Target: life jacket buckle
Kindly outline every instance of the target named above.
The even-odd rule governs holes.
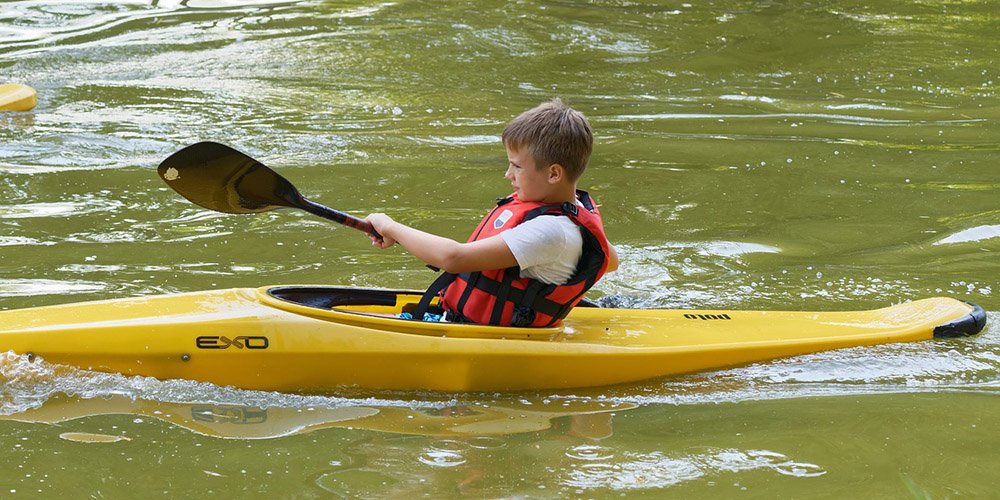
[[[578,215],[578,208],[576,204],[569,202],[564,202],[560,207],[563,213],[574,216]]]

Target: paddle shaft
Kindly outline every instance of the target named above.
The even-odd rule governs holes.
[[[360,230],[382,240],[382,237],[372,226],[369,222],[314,202],[300,196],[295,202],[294,206],[310,213],[352,228]],[[439,272],[440,268],[426,263],[425,266],[435,272]]]
[[[297,206],[301,209],[318,216],[332,221],[364,232],[381,239],[382,237],[372,226],[369,222],[339,211],[311,201],[303,197],[298,200]]]

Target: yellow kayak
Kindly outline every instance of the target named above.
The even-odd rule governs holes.
[[[28,111],[34,108],[37,103],[37,95],[35,90],[27,85],[19,84],[0,84],[0,111]]]
[[[555,390],[620,384],[691,372],[721,368],[832,349],[977,334],[985,327],[986,315],[978,306],[950,298],[924,299],[875,310],[842,312],[622,309],[577,306],[560,326],[549,328],[520,328],[412,321],[394,317],[420,299],[420,292],[317,286],[278,286],[255,289],[243,288],[60,305],[0,312],[0,349],[89,370],[171,379],[188,379],[247,389],[292,392],[330,392],[346,388],[399,390],[476,391]]]

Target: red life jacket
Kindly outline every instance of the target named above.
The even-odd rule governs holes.
[[[415,318],[421,319],[432,297],[441,292],[440,306],[448,313],[448,321],[507,326],[536,327],[551,326],[562,320],[584,295],[606,272],[610,253],[609,245],[597,207],[586,192],[577,190],[577,198],[583,206],[568,202],[558,205],[521,201],[514,195],[499,200],[496,207],[485,217],[469,238],[469,242],[487,238],[539,216],[564,215],[580,227],[583,238],[583,250],[574,273],[567,283],[560,285],[547,284],[534,279],[520,277],[520,267],[456,274],[444,273],[429,288]]]

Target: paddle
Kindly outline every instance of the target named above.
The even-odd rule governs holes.
[[[297,208],[327,219],[362,231],[381,239],[381,235],[366,221],[308,200],[287,180],[266,166],[247,155],[225,145],[213,142],[199,142],[177,151],[162,162],[158,168],[158,174],[170,187],[190,201],[202,207],[220,212],[238,214],[258,213],[283,208]]]
[[[0,84],[0,111],[27,111],[33,109],[37,102],[36,91],[32,88],[26,85],[20,84]]]

